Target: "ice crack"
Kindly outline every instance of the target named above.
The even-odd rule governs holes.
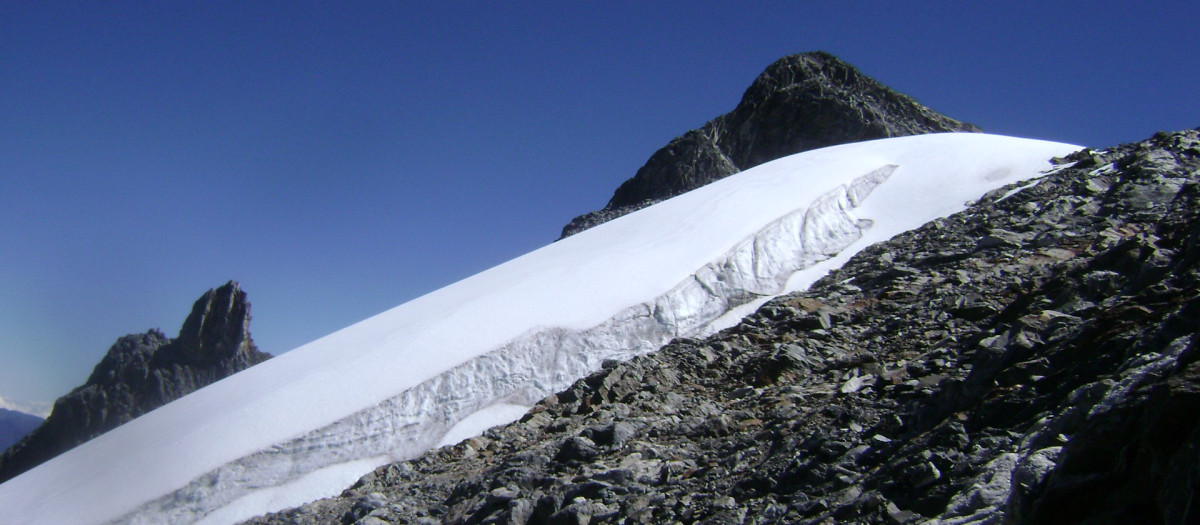
[[[290,484],[308,474],[342,464],[356,464],[368,469],[383,463],[415,457],[438,444],[447,430],[474,412],[500,402],[528,406],[596,370],[608,359],[626,359],[658,349],[672,338],[696,334],[731,309],[763,296],[780,294],[792,273],[828,258],[857,241],[871,221],[860,221],[851,213],[879,185],[886,181],[899,166],[888,164],[837,187],[810,204],[772,222],[653,301],[628,307],[598,326],[578,332],[555,327],[537,329],[389,399],[316,430],[226,464],[192,481],[186,486],[145,505],[113,523],[191,523],[261,489]],[[248,518],[219,512],[209,522]]]

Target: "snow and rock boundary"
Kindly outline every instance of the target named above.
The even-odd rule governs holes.
[[[538,403],[520,422],[489,430],[479,437],[374,470],[338,496],[250,521],[256,525],[311,525],[334,522],[383,523],[810,523],[931,524],[1032,523],[1193,523],[1200,419],[1200,322],[1200,252],[1196,244],[1200,202],[1200,134],[1190,129],[1102,152],[1081,151],[1058,171],[1017,193],[996,190],[970,208],[868,248],[806,290],[773,300],[737,325],[705,339],[678,339],[656,352],[610,365]]]
[[[871,222],[856,218],[851,211],[898,167],[887,165],[839,186],[818,198],[815,202],[776,221],[652,301],[627,308],[600,325],[584,331],[557,328],[539,329],[426,381],[404,393],[287,442],[228,463],[117,521],[135,523],[156,521],[191,522],[216,510],[205,522],[235,521],[256,515],[243,513],[237,500],[263,488],[267,479],[274,486],[288,485],[310,473],[348,464],[360,475],[386,462],[410,459],[434,447],[459,420],[499,402],[529,406],[600,368],[605,359],[625,360],[657,349],[674,338],[692,336],[729,310],[760,297],[780,294],[791,274],[839,252],[858,239]],[[275,502],[300,504],[328,494],[307,494],[297,488]]]
[[[1078,149],[1070,145],[978,134],[942,134],[882,140],[816,150],[771,162],[558,242],[328,336],[177,401],[0,487],[0,506],[33,524],[94,516],[97,522],[191,522],[207,512],[214,523],[258,514],[298,503],[259,496],[278,484],[310,487],[314,497],[336,493],[351,479],[392,458],[412,456],[435,444],[454,422],[495,402],[528,403],[596,369],[605,358],[632,356],[700,328],[734,306],[764,294],[778,293],[795,268],[831,256],[840,260],[870,244],[958,210],[996,187],[1034,177],[1050,166],[1049,159]],[[401,432],[408,423],[387,414],[439,414],[418,433]],[[328,473],[343,461],[354,469],[313,481],[305,473]],[[197,501],[232,503],[227,509],[195,507]],[[122,464],[100,469],[118,454],[126,454]],[[590,331],[590,344],[575,343]],[[528,377],[526,387],[510,379]],[[807,269],[824,273],[825,263]],[[719,298],[710,307],[701,297]]]

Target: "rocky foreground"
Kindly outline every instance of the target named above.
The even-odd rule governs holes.
[[[1074,154],[1035,186],[997,190],[967,210],[870,248],[805,292],[777,298],[740,324],[704,340],[676,340],[658,352],[607,367],[536,405],[521,421],[418,458],[381,467],[339,496],[257,519],[251,523],[944,523],[1200,523],[1200,172],[1200,130],[1159,134],[1142,143]]]

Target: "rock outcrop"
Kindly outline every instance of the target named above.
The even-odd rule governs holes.
[[[621,184],[605,208],[575,218],[561,231],[564,237],[763,163],[799,152],[842,143],[925,133],[978,130],[975,126],[956,121],[933,111],[907,96],[895,92],[828,53],[814,52],[784,57],[769,66],[749,87],[734,110],[678,137],[652,155],[634,177]]]
[[[78,445],[169,402],[225,377],[266,360],[272,356],[257,349],[249,334],[250,308],[245,293],[236,282],[230,282],[216,289],[207,291],[194,305],[177,338],[169,339],[157,330],[122,336],[107,352],[84,384],[56,401],[51,414],[43,424],[0,456],[0,482],[10,479]]]
[[[804,292],[773,299],[740,324],[703,340],[676,340],[659,351],[605,368],[541,402],[519,421],[414,459],[380,467],[339,496],[260,518],[251,523],[873,523],[877,524],[1122,523],[1200,523],[1200,285],[1200,130],[1158,134],[1145,142],[1071,155],[1039,182],[996,190],[968,209],[867,249]]]

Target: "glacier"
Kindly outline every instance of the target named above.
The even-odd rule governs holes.
[[[759,166],[567,238],[416,299],[293,350],[166,405],[0,485],[0,514],[19,523],[228,523],[335,494],[373,468],[473,434],[488,424],[514,420],[524,408],[595,370],[607,359],[624,359],[659,348],[672,339],[712,332],[767,298],[807,285],[866,246],[965,208],[967,204],[1004,185],[1034,179],[1051,167],[1049,160],[1081,148],[1067,144],[992,135],[963,133],[913,136],[842,145],[801,153]]]

